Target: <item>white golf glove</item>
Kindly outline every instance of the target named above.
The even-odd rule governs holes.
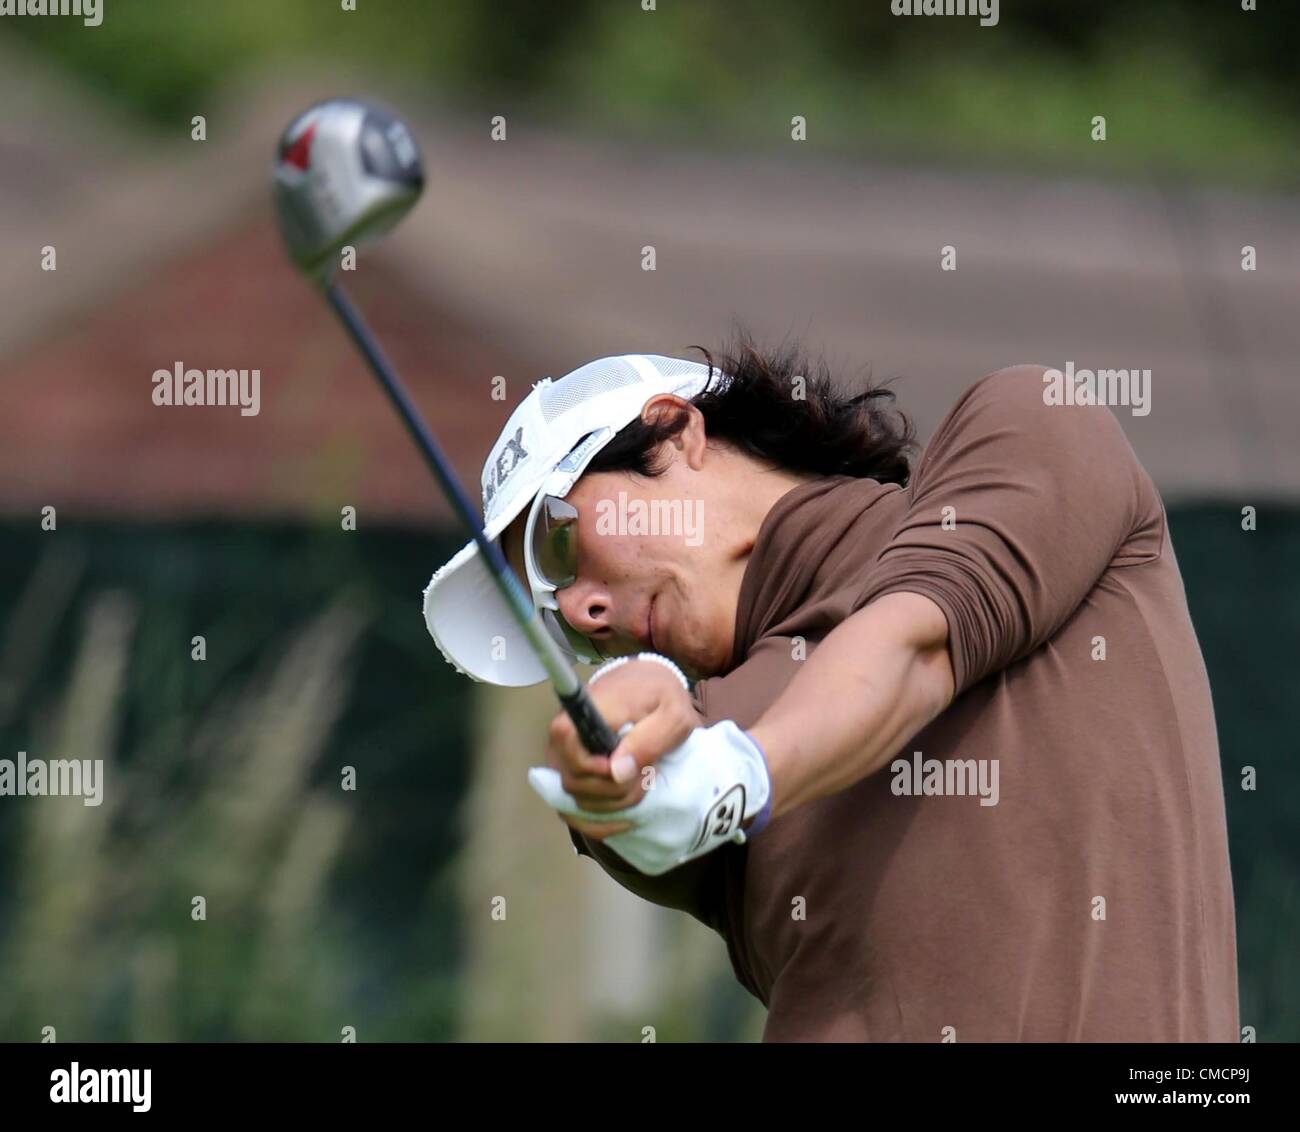
[[[628,821],[635,827],[602,841],[641,873],[656,877],[729,841],[741,843],[764,827],[770,813],[771,784],[765,758],[757,744],[732,721],[724,721],[707,728],[696,728],[682,744],[653,764],[655,774],[643,798],[636,805],[613,813],[593,813],[583,810],[562,787],[560,772],[549,768],[531,768],[528,781],[545,802],[560,813],[591,822]],[[756,819],[747,832],[741,828],[742,821]]]

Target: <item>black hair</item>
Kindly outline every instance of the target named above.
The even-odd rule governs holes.
[[[856,393],[840,389],[823,357],[811,362],[796,342],[764,352],[742,328],[717,352],[696,346],[709,367],[709,384],[690,401],[703,413],[706,435],[779,468],[822,476],[842,475],[906,485],[910,473],[909,456],[917,446],[910,418],[893,407],[894,393],[883,386],[869,384]],[[623,428],[586,467],[587,472],[628,471],[651,477],[663,471],[656,459],[662,443],[678,433],[686,422],[685,412],[657,414],[649,420],[638,418]]]

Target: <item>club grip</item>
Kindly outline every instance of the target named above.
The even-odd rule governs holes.
[[[619,740],[608,724],[599,713],[584,687],[580,687],[570,696],[559,695],[559,699],[565,711],[573,722],[584,747],[592,754],[610,754]]]

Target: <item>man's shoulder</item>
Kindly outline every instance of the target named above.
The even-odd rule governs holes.
[[[1017,364],[988,373],[970,385],[948,412],[925,447],[913,478],[936,470],[935,465],[976,456],[979,464],[998,458],[977,455],[982,446],[993,445],[989,453],[1005,453],[1011,465],[1007,470],[1031,471],[1034,467],[1068,459],[1071,453],[1104,453],[1136,468],[1137,462],[1113,409],[1092,400],[1062,399],[1059,393],[1061,370],[1039,364]]]
[[[995,408],[1000,410],[1037,409],[1044,405],[1043,391],[1047,383],[1047,375],[1054,372],[1049,366],[1025,363],[1008,366],[988,373],[971,383],[960,396],[937,431],[936,436],[949,421],[982,409]]]
[[[989,372],[972,383],[970,390],[987,387],[995,391],[1022,386],[1031,386],[1041,391],[1043,375],[1051,371],[1051,367],[1037,363],[1018,363]]]

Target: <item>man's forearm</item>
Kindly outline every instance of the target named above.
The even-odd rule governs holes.
[[[749,731],[766,755],[773,785],[773,818],[807,802],[839,792],[881,768],[905,743],[951,703],[954,685],[947,645],[947,622],[941,610],[928,598],[910,592],[884,595],[840,624],[822,641],[781,695]]]

